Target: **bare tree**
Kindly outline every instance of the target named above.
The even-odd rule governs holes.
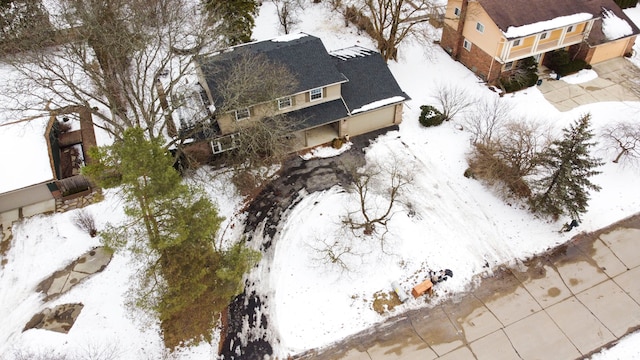
[[[74,222],[77,227],[86,232],[92,237],[97,236],[97,229],[95,223],[94,217],[89,211],[85,209],[80,209],[77,213],[74,218]]]
[[[458,114],[464,111],[476,103],[477,100],[465,89],[456,85],[440,83],[436,88],[433,95],[442,110],[443,120],[448,121],[454,118]]]
[[[640,127],[632,121],[619,121],[617,122],[611,123],[604,127],[601,134],[606,145],[610,148],[615,150],[617,155],[615,157],[612,162],[617,163],[621,160],[631,162],[637,162],[640,158]]]
[[[479,101],[476,106],[465,119],[465,126],[472,134],[472,143],[478,143],[489,144],[493,141],[496,134],[501,127],[506,122],[510,115],[510,109],[507,103],[497,97],[490,101]]]
[[[359,206],[359,210],[348,213],[342,220],[348,227],[354,230],[362,229],[365,235],[372,235],[376,230],[376,225],[380,225],[384,227],[386,234],[387,223],[391,218],[394,205],[398,201],[403,189],[412,182],[412,173],[409,169],[403,168],[402,162],[393,160],[382,164],[369,164],[363,168],[352,170],[353,183],[347,188],[356,195]],[[376,195],[381,195],[385,197],[385,204],[378,203],[375,199]],[[383,189],[383,194],[375,194],[376,189]]]
[[[444,5],[432,0],[359,0],[370,17],[373,27],[371,35],[377,43],[377,46],[385,61],[392,60],[397,60],[397,49],[399,44],[416,30],[415,26],[421,22],[428,21],[431,16],[442,11]]]
[[[101,1],[61,0],[62,11],[57,19],[58,23],[66,24],[67,30],[59,30],[59,36],[65,38],[61,45],[49,48],[28,48],[4,59],[14,67],[19,78],[2,89],[5,95],[21,101],[13,101],[14,111],[43,110],[74,106],[89,108],[97,119],[96,125],[103,128],[118,139],[127,127],[137,126],[143,128],[151,138],[160,137],[175,108],[161,105],[166,104],[164,96],[173,92],[176,85],[180,84],[193,73],[194,58],[216,47],[215,30],[200,13],[198,5],[188,0],[127,0]]]
[[[297,13],[303,9],[303,5],[302,0],[274,0],[274,4],[275,4],[279,22],[285,34],[289,34],[292,29],[298,22]]]

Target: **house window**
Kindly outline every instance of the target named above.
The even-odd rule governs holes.
[[[569,33],[573,31],[574,30],[574,26],[572,25],[570,25],[567,29],[567,33]]]
[[[513,41],[513,46],[516,47],[521,45],[521,39],[517,39]]]
[[[547,38],[548,36],[548,32],[544,32],[546,33],[542,33],[540,36],[540,39],[543,40]]]
[[[292,106],[292,98],[290,97],[284,97],[286,98],[282,98],[278,99],[278,108],[281,110]]]
[[[483,33],[485,28],[484,25],[479,22],[477,22],[476,26],[476,30],[480,32],[481,33]]]
[[[246,119],[250,117],[250,113],[249,108],[243,108],[245,109],[240,109],[235,111],[235,115],[237,121]]]
[[[504,70],[507,71],[512,69],[514,64],[514,62],[508,62],[504,64]]]
[[[218,141],[214,141],[216,142],[212,142],[212,149],[214,154],[221,153],[223,150],[221,143]]]
[[[469,51],[471,50],[472,43],[466,39],[464,39],[463,44],[464,49],[465,49]]]
[[[454,9],[454,15],[457,17],[459,17],[461,12],[460,8],[456,7]]]
[[[317,88],[310,90],[309,95],[310,93],[310,100],[312,101],[317,100],[322,98],[323,96],[322,88]]]

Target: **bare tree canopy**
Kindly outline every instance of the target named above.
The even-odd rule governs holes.
[[[441,12],[443,5],[434,0],[358,0],[371,20],[372,28],[370,34],[377,43],[377,46],[385,61],[392,60],[397,60],[397,49],[400,43],[416,31],[416,25],[421,22],[427,21],[435,14]]]
[[[186,0],[115,0],[111,1],[89,0],[61,0],[61,13],[56,15],[56,23],[67,27],[58,30],[58,36],[65,38],[60,45],[44,49],[26,45],[22,51],[6,57],[2,60],[10,63],[18,75],[17,81],[4,85],[3,94],[14,99],[11,103],[16,111],[34,110],[38,111],[69,106],[91,107],[93,115],[99,119],[96,125],[102,127],[115,137],[120,138],[125,128],[137,126],[145,130],[150,138],[160,137],[166,125],[165,121],[174,109],[162,106],[160,94],[173,92],[174,88],[193,73],[193,58],[215,48],[215,31],[200,13],[198,5]],[[158,91],[158,83],[162,84],[163,91]]]
[[[631,121],[618,121],[607,125],[602,131],[601,135],[604,140],[605,144],[616,152],[616,155],[612,162],[617,163],[621,160],[629,162],[637,162],[640,158],[640,129],[637,124]]]

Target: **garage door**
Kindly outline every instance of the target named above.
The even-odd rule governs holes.
[[[348,130],[349,134],[353,136],[365,133],[393,125],[395,113],[395,106],[389,106],[377,110],[364,113],[360,115],[356,115],[350,118],[349,117]]]
[[[612,42],[606,44],[600,45],[596,47],[592,58],[590,63],[593,64],[597,63],[617,57],[623,56],[627,46],[626,46],[629,40],[627,37],[626,39],[622,39]]]

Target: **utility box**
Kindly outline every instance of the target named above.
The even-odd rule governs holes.
[[[420,297],[421,296],[428,292],[431,296],[433,284],[430,280],[425,280],[425,281],[415,286],[412,290],[412,295],[416,298]]]
[[[401,287],[397,281],[395,281],[391,284],[394,291],[395,291],[398,296],[400,301],[404,303],[408,298],[408,296],[406,292]]]

